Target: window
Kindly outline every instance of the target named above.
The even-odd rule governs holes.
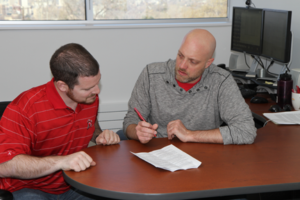
[[[195,18],[216,18],[227,17],[227,0],[93,0],[93,20],[105,20],[128,19],[172,19]]]
[[[85,0],[0,0],[0,20],[10,21],[14,20],[31,21],[37,21],[44,20],[42,21],[53,20],[86,20],[85,5]]]
[[[85,24],[98,24],[96,25],[115,23],[144,23],[142,24],[151,23],[187,22],[187,20],[195,22],[204,21],[228,21],[228,0],[0,0],[0,27],[8,26],[14,24],[22,25],[31,24],[41,25],[42,24],[50,25],[57,24],[74,24],[78,23]]]

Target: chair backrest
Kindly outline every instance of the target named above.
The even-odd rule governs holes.
[[[2,101],[4,102],[0,102],[0,120],[7,106],[11,101]]]

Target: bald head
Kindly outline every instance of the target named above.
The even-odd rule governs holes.
[[[215,50],[216,44],[215,39],[212,34],[205,30],[201,29],[195,29],[188,33],[185,37],[176,57],[176,65],[175,70],[176,80],[177,80],[183,83],[194,83],[200,80],[202,75],[206,68],[210,66],[214,60],[213,55]]]
[[[184,39],[182,45],[187,45],[195,51],[195,53],[199,52],[200,53],[203,55],[207,56],[206,59],[212,58],[216,47],[216,41],[214,37],[211,33],[206,30],[202,29],[194,29],[187,34]]]

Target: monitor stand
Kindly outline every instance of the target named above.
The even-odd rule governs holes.
[[[253,78],[257,77],[256,76],[256,70],[258,65],[258,61],[256,60],[260,59],[256,56],[254,56],[254,58],[249,70],[247,74],[246,73],[246,77]]]
[[[277,82],[280,78],[280,75],[286,72],[287,70],[285,66],[283,66],[280,73],[276,76],[278,77],[274,76],[267,77],[257,78],[257,80],[264,81],[270,81],[274,82],[273,85],[273,86],[277,86]]]

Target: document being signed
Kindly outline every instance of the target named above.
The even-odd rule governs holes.
[[[177,170],[184,170],[194,168],[198,168],[201,164],[201,162],[171,144],[161,149],[152,151],[153,152],[145,153],[136,153],[130,152],[133,154],[151,164],[158,168],[161,168],[173,172]]]

